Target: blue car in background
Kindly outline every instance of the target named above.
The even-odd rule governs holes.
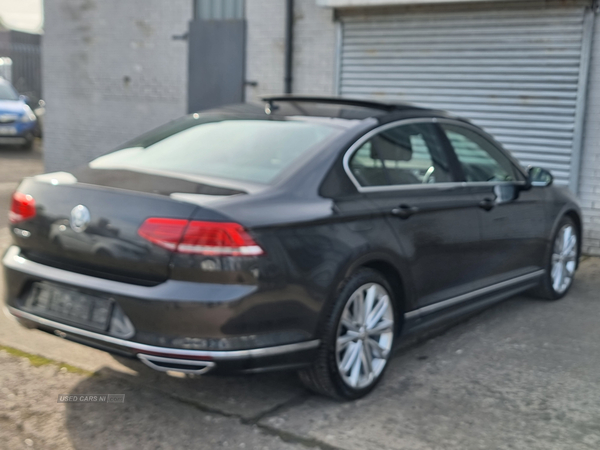
[[[33,144],[37,125],[37,118],[33,111],[27,104],[27,97],[19,95],[11,83],[4,79],[0,79],[0,144],[19,145],[27,149],[31,148]]]

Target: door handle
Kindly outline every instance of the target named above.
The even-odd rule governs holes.
[[[484,198],[483,200],[479,202],[478,206],[486,211],[488,211],[492,210],[495,206],[495,204],[496,204],[494,200],[490,198]]]
[[[407,219],[411,216],[419,212],[421,210],[417,207],[412,207],[408,205],[403,204],[396,208],[395,208],[391,211],[392,215],[393,215],[402,219]]]

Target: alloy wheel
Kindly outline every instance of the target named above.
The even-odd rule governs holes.
[[[349,298],[342,313],[338,327],[335,352],[338,370],[344,382],[351,388],[360,389],[367,387],[377,379],[385,367],[389,358],[393,342],[394,332],[394,314],[390,296],[384,287],[375,283],[369,283],[358,288]]]
[[[578,250],[577,245],[577,235],[573,226],[569,224],[565,224],[559,231],[555,239],[553,250],[551,266],[551,276],[552,288],[556,293],[561,294],[565,292],[571,285],[576,268],[577,254]]]

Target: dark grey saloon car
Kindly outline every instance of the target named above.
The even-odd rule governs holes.
[[[581,212],[572,193],[554,185],[551,173],[539,168],[524,169],[493,138],[468,121],[442,112],[411,106],[335,98],[271,97],[262,105],[239,105],[193,114],[156,129],[71,172],[50,173],[23,180],[13,197],[9,221],[14,243],[3,256],[7,308],[22,324],[108,351],[137,358],[154,369],[203,374],[295,369],[309,389],[337,398],[352,399],[365,395],[377,384],[400,337],[528,290],[550,300],[563,297],[572,284],[580,252]]]

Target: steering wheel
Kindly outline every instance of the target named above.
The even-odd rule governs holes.
[[[433,174],[434,174],[435,168],[434,166],[430,166],[426,172],[422,180],[422,184],[427,184],[431,182]]]

